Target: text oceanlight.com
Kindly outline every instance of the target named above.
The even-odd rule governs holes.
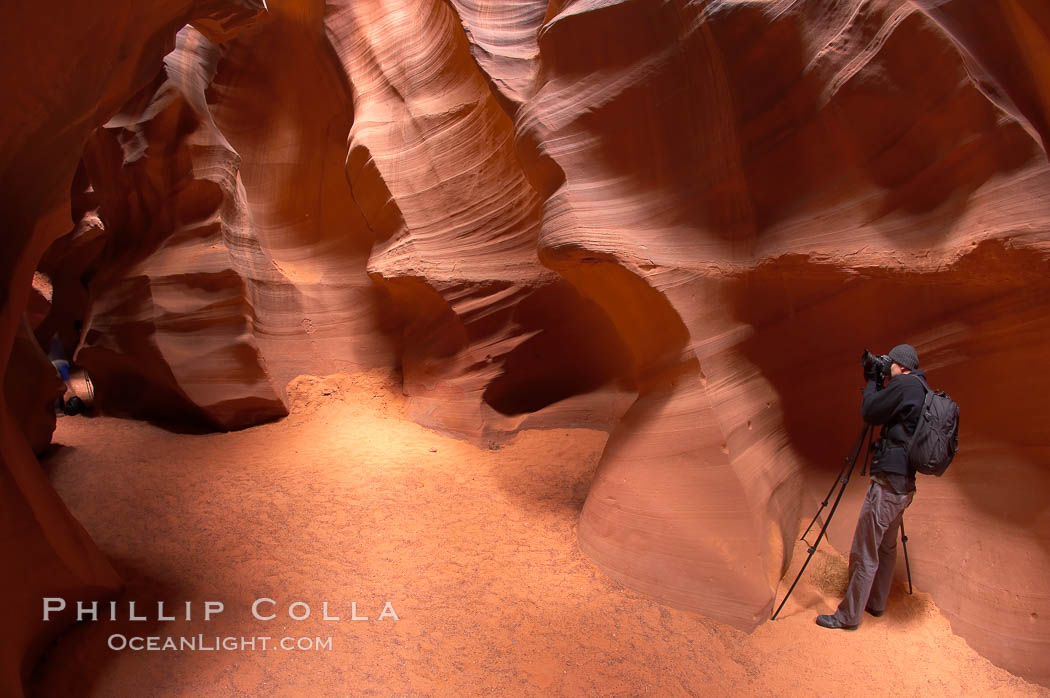
[[[127,636],[120,634],[109,635],[107,644],[110,649],[118,651],[128,649],[135,651],[249,651],[264,650],[303,651],[332,651],[332,637],[287,637],[275,638],[267,636],[236,637],[232,636],[207,636],[200,634],[193,636],[164,637],[156,636]]]

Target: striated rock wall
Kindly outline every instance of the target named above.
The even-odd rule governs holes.
[[[925,481],[908,516],[914,574],[971,644],[1001,665],[1047,684],[1048,608],[1046,595],[1048,456],[1041,361],[1048,348],[1050,181],[1046,155],[1050,18],[1038,0],[712,0],[708,2],[585,0],[272,0],[265,18],[233,36],[221,13],[180,31],[174,51],[137,62],[135,79],[56,113],[85,126],[61,145],[63,172],[40,189],[62,206],[18,205],[22,231],[8,285],[20,318],[35,262],[54,237],[69,232],[38,265],[54,282],[56,300],[37,331],[38,340],[81,316],[90,322],[77,358],[95,375],[103,410],[220,428],[238,428],[283,414],[282,386],[297,373],[391,364],[399,366],[414,418],[424,425],[496,447],[521,428],[587,424],[612,431],[578,524],[581,549],[608,575],[665,601],[750,630],[768,618],[801,519],[814,511],[859,429],[859,354],[905,341],[915,344],[932,381],[962,404],[962,452],[946,478]],[[847,547],[862,484],[854,485],[831,530],[833,543]],[[45,142],[46,130],[24,134],[25,148]],[[30,160],[14,158],[6,172],[25,172]],[[63,198],[73,191],[74,227]]]
[[[235,269],[245,281],[254,316],[254,334],[267,366],[281,392],[290,379],[304,372],[317,373],[391,365],[393,354],[390,337],[383,333],[377,306],[381,294],[364,272],[375,237],[349,187],[344,169],[348,134],[354,119],[353,91],[324,31],[324,2],[270,2],[266,19],[223,44],[214,77],[207,89],[208,105],[215,125],[237,155],[250,225],[235,236]]]
[[[0,114],[0,210],[6,227],[0,239],[0,374],[6,386],[0,404],[0,559],[16,566],[0,583],[0,591],[7,602],[4,643],[0,644],[0,694],[16,696],[42,648],[72,620],[68,613],[46,624],[40,619],[41,597],[52,595],[88,599],[114,593],[120,584],[116,574],[52,490],[34,456],[33,446],[15,414],[29,407],[9,400],[20,399],[6,379],[25,367],[13,352],[30,294],[34,270],[50,243],[71,230],[70,194],[77,165],[91,132],[154,75],[172,46],[176,30],[197,18],[216,31],[253,17],[261,6],[245,0],[186,1],[150,6],[125,2],[103,2],[73,7],[56,4],[17,4],[8,8],[0,50],[0,87],[8,97]],[[40,396],[54,389],[46,380],[36,386]]]
[[[56,425],[55,400],[61,398],[67,389],[32,332],[27,318],[19,327],[14,340],[8,365],[10,369],[4,376],[4,394],[8,404],[19,406],[12,416],[21,429],[33,453],[42,453],[50,443]]]
[[[1044,255],[1022,248],[986,241],[953,264],[929,273],[871,269],[856,272],[813,265],[801,257],[759,267],[726,297],[736,311],[762,329],[742,344],[743,353],[770,378],[783,398],[785,434],[803,457],[807,496],[801,512],[809,522],[860,430],[858,362],[852,355],[856,346],[887,347],[900,336],[914,342],[932,384],[947,391],[961,406],[960,452],[944,478],[919,477],[917,497],[905,516],[912,575],[917,589],[931,592],[955,630],[983,654],[1013,671],[1045,684],[1043,562],[1047,548],[1047,449],[1042,436],[1040,394],[1050,386],[1038,366],[1047,350],[1047,293]],[[830,529],[831,540],[841,551],[848,548],[866,484],[856,473]],[[785,287],[784,278],[804,273],[808,286]],[[902,309],[888,315],[886,307]]]
[[[1024,342],[984,337],[985,322],[960,319],[1005,297],[1011,307],[1046,308],[1047,172],[1045,156],[1022,123],[987,99],[968,74],[957,43],[911,3],[739,3],[686,6],[651,3],[570,4],[549,19],[539,34],[541,86],[521,113],[518,130],[547,182],[541,258],[600,302],[653,376],[666,365],[672,378],[646,390],[613,435],[580,519],[580,547],[613,576],[668,600],[749,628],[765,619],[799,514],[813,511],[860,426],[854,386],[860,349],[909,341],[917,345],[932,378],[968,406],[966,380],[1025,344],[1045,353],[1049,333],[1034,326]],[[1026,506],[1028,526],[1008,514],[995,518],[972,484],[999,465],[964,453],[951,479],[923,485],[933,493],[915,509],[918,562],[928,564],[924,581],[968,640],[997,660],[1046,681],[1039,660],[1049,638],[1038,620],[1046,601],[1036,589],[1043,573],[1045,516]],[[1013,453],[1014,437],[1031,446],[1004,489],[1046,492],[1046,441],[1033,426],[1023,437],[1012,427],[997,449]],[[990,423],[964,409],[963,438],[975,442]],[[846,548],[853,521],[839,518],[834,541]],[[953,544],[953,554],[933,563],[940,544]],[[971,494],[944,499],[939,493],[954,486]],[[1013,540],[986,556],[991,540]],[[988,355],[972,353],[985,341]]]
[[[204,94],[214,75],[220,49],[189,25],[179,32],[175,49],[165,57],[163,71],[90,139],[82,161],[96,207],[86,214],[106,244],[93,260],[80,241],[72,241],[54,266],[54,277],[72,272],[86,285],[91,301],[88,328],[75,360],[94,377],[102,411],[174,421],[195,422],[217,429],[239,428],[288,414],[269,375],[255,339],[252,299],[239,267],[266,256],[251,237],[250,215],[239,175],[239,157],[213,123]],[[75,260],[82,260],[78,274]]]

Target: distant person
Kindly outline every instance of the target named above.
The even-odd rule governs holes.
[[[868,375],[862,401],[862,417],[868,424],[883,425],[871,466],[871,484],[861,509],[849,558],[849,580],[845,596],[834,614],[817,616],[816,623],[825,628],[852,630],[858,628],[864,611],[876,617],[884,613],[896,563],[897,539],[904,511],[912,502],[915,490],[915,470],[909,466],[907,446],[916,428],[925,399],[924,372],[920,370],[917,352],[910,344],[900,344],[887,354],[892,361],[889,379],[883,389],[879,376]]]
[[[55,405],[56,414],[75,415],[84,411],[85,406],[81,400],[75,393],[71,380],[71,365],[67,358],[64,346],[57,332],[52,337],[49,345],[48,356],[66,387],[64,395],[56,400]],[[75,326],[79,332],[79,322]]]

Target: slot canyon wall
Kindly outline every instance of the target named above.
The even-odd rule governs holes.
[[[588,426],[611,432],[577,529],[581,550],[609,576],[664,601],[751,631],[768,617],[802,517],[813,512],[859,429],[859,353],[912,342],[933,382],[962,405],[961,452],[945,479],[923,481],[908,520],[917,580],[975,649],[1014,672],[1049,686],[1050,454],[1042,395],[1050,391],[1050,195],[1046,145],[1050,127],[1050,8],[1035,0],[682,0],[171,0],[148,8],[109,0],[73,11],[19,6],[0,50],[5,65],[0,180],[4,218],[0,325],[2,554],[28,571],[3,582],[13,640],[0,653],[2,691],[11,694],[62,624],[38,621],[40,596],[105,597],[120,587],[116,574],[51,489],[35,458],[55,426],[48,407],[58,391],[42,349],[56,332],[96,384],[98,411],[194,430],[240,429],[287,414],[282,387],[295,375],[384,366],[398,367],[415,421],[494,448],[524,428]],[[831,528],[834,545],[846,549],[854,522],[843,513]]]

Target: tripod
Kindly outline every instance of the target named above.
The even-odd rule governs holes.
[[[815,542],[808,547],[808,555],[799,572],[781,603],[770,619],[775,620],[796,586],[816,551],[817,547],[824,536],[843,495],[866,440],[868,444],[866,450],[865,459],[861,475],[866,473],[873,446],[874,429],[872,425],[865,423],[849,456],[846,457],[839,473],[806,530],[800,539],[806,542],[806,537],[823,510],[827,505],[837,484],[839,490]],[[901,523],[901,532],[910,593],[912,593],[912,585],[906,544],[907,538],[904,531],[902,518]]]

